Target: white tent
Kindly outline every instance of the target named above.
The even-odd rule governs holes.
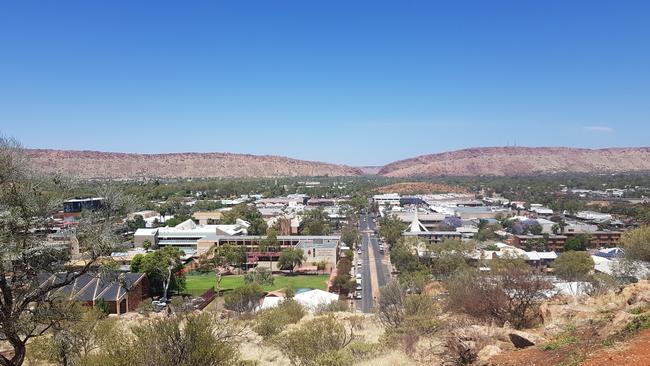
[[[326,291],[315,289],[296,294],[293,299],[295,300],[309,310],[314,311],[320,307],[328,305],[339,299],[338,295]]]
[[[283,297],[269,296],[265,296],[262,303],[256,310],[257,311],[264,310],[276,307],[282,302],[286,299]]]

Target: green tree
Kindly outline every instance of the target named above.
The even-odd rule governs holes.
[[[147,240],[144,240],[142,244],[143,249],[148,252],[151,249],[152,245],[151,241]]]
[[[317,208],[303,212],[302,217],[302,226],[301,235],[327,235],[331,234],[332,230],[329,224],[329,218],[322,208]]]
[[[564,251],[585,251],[590,240],[588,235],[584,234],[577,234],[567,238],[564,245]]]
[[[188,215],[177,215],[172,218],[167,220],[164,222],[164,226],[171,227],[173,227],[192,218]]]
[[[300,266],[304,261],[304,253],[302,249],[284,249],[280,255],[278,262],[278,266],[283,270],[288,270],[291,272],[293,272],[295,268]]]
[[[264,297],[265,292],[259,284],[255,283],[249,283],[241,286],[228,293],[224,297],[224,305],[226,309],[234,311],[241,314],[253,312],[260,304],[260,300]]]
[[[226,244],[218,247],[215,251],[215,260],[217,265],[226,264],[237,268],[241,268],[247,261],[247,258],[245,248],[239,246]]]
[[[181,260],[183,253],[178,248],[170,247],[166,247],[143,255],[139,254],[134,257],[131,264],[132,271],[147,274],[151,292],[155,294],[167,297],[167,291],[170,290],[180,291],[184,289],[185,285],[185,276],[180,272],[183,266]]]
[[[548,247],[547,240],[544,236],[539,238],[531,238],[527,240],[525,245],[524,248],[527,251],[547,251]]]
[[[538,223],[535,223],[529,226],[528,225],[528,230],[531,234],[535,235],[539,235],[542,234],[543,229],[542,225]]]
[[[278,235],[278,230],[273,227],[269,227],[266,232],[266,237],[261,241],[260,246],[260,252],[274,252],[278,251],[280,247],[280,243],[277,237]],[[269,268],[273,269],[272,268],[273,264],[273,258],[271,255],[269,258]]]
[[[390,255],[391,263],[401,272],[409,272],[418,271],[421,267],[416,249],[413,244],[417,244],[412,240],[407,240],[406,238],[402,238],[391,248]]]
[[[251,235],[262,235],[266,233],[267,225],[258,209],[253,206],[251,206],[244,204],[235,205],[231,210],[225,212],[222,217],[221,222],[225,224],[235,224],[238,218],[246,221],[251,224],[247,232]]]
[[[356,248],[357,244],[360,242],[361,236],[360,232],[359,231],[356,227],[345,227],[341,232],[341,241],[346,244],[352,248]]]
[[[379,233],[386,241],[391,246],[395,244],[400,238],[407,227],[396,215],[391,217],[385,217],[380,220],[380,224]]]
[[[274,281],[274,278],[271,272],[267,268],[261,267],[257,267],[244,275],[244,279],[245,283],[256,283],[260,285],[273,285]]]
[[[650,262],[650,226],[643,226],[636,229],[629,230],[623,233],[621,237],[621,243],[625,251],[625,257],[633,261],[638,260],[648,262]]]
[[[495,231],[501,230],[501,226],[499,224],[495,223],[488,224],[485,220],[481,220],[481,222],[486,222],[486,224],[479,228],[479,230],[475,237],[476,240],[481,242],[486,241],[492,240],[496,240],[499,238]]]
[[[586,279],[589,274],[594,270],[594,261],[588,253],[583,251],[568,251],[563,253],[554,261],[553,265],[554,273],[559,277],[567,281],[578,281]]]
[[[140,228],[145,228],[146,224],[145,220],[144,220],[143,216],[139,215],[135,215],[133,219],[134,220],[127,220],[126,222],[127,226],[130,231],[135,231]]]
[[[442,243],[429,246],[429,250],[431,257],[431,268],[433,275],[439,278],[446,278],[468,267],[468,262],[470,257],[470,253],[475,249],[474,243],[470,242],[464,242],[453,239],[447,239]]]

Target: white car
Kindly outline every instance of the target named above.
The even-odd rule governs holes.
[[[362,277],[361,273],[356,273],[356,276],[355,277],[357,280],[361,280]]]
[[[360,266],[358,267],[362,266],[362,261],[360,260],[357,261],[357,266]]]

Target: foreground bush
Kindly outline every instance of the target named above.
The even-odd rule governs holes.
[[[303,307],[293,299],[288,299],[284,301],[277,307],[260,312],[257,316],[253,330],[266,340],[280,333],[285,329],[287,325],[297,323],[306,313]]]
[[[96,365],[109,366],[191,366],[198,365],[207,366],[230,365],[237,364],[239,360],[237,346],[243,327],[221,321],[215,314],[205,312],[198,314],[183,314],[163,318],[149,319],[130,329],[110,318],[103,322],[93,330],[92,351],[71,357],[49,359],[65,365],[92,366]]]
[[[517,329],[532,326],[540,320],[539,305],[549,291],[553,288],[552,284],[534,272],[519,258],[506,258],[493,261],[492,271],[488,274],[471,271],[460,272],[445,283],[449,293],[448,305],[450,310],[462,312],[479,319],[503,322],[508,322]]]
[[[226,309],[236,312],[240,314],[253,312],[260,305],[260,301],[264,296],[265,292],[259,284],[255,283],[249,283],[241,286],[224,296],[224,305]]]
[[[328,315],[310,321],[293,330],[287,332],[280,337],[276,337],[274,340],[275,345],[290,359],[293,364],[300,365],[348,365],[348,356],[337,352],[342,351],[356,339],[358,338],[354,333],[352,327],[348,327],[344,322],[337,320],[333,315]]]

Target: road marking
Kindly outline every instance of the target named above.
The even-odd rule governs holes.
[[[368,236],[368,251],[370,271],[371,287],[372,294],[373,298],[373,307],[374,305],[374,299],[379,297],[379,291],[378,276],[377,271],[374,251],[374,247],[371,240],[369,233]]]

